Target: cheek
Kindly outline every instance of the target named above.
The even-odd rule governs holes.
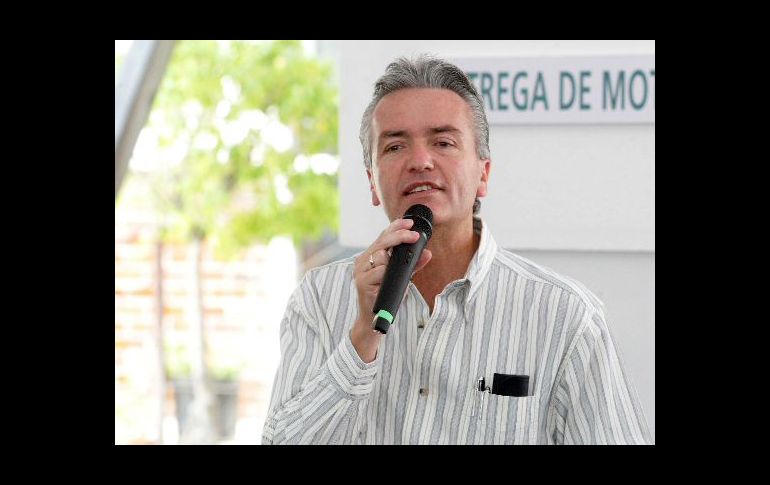
[[[465,173],[465,179],[467,182],[467,189],[470,191],[475,193],[480,183],[482,174],[481,171],[474,167],[473,167]]]
[[[388,185],[388,181],[386,177],[382,176],[381,174],[377,174],[375,177],[376,188],[378,195],[382,195],[387,192]]]
[[[381,187],[384,192],[395,192],[399,182],[400,176],[400,172],[394,167],[389,167],[389,169],[380,173],[379,178],[382,183]]]

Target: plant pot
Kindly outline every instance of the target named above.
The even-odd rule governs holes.
[[[228,440],[234,437],[236,424],[238,416],[238,381],[213,380],[213,387],[215,403],[214,410],[214,426],[218,440]],[[193,388],[191,379],[172,379],[175,398],[175,411],[179,429],[179,435],[182,435],[187,424],[188,408],[193,399]]]

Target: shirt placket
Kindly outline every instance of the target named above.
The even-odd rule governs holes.
[[[423,369],[426,364],[424,360],[427,337],[426,332],[430,331],[428,307],[415,286],[410,282],[407,297],[412,305],[417,322],[410,322],[410,329],[408,333],[409,348],[412,353],[407,357],[412,363],[412,368],[405,421],[402,433],[402,443],[410,443],[413,428],[418,409],[425,404],[419,401],[427,398],[428,390],[423,384]],[[439,302],[442,298],[437,298],[436,307],[433,315],[437,313]]]

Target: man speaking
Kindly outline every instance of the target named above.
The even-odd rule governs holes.
[[[605,322],[602,303],[582,285],[497,246],[489,227],[479,218],[480,198],[486,196],[491,164],[488,125],[482,99],[462,70],[442,60],[422,55],[415,60],[397,59],[376,82],[372,100],[363,115],[360,136],[373,205],[382,207],[391,222],[360,255],[309,270],[289,300],[281,326],[281,357],[263,433],[263,444],[652,444],[643,412]],[[376,308],[380,292],[404,287],[400,305],[390,311]],[[408,264],[413,276],[402,285],[387,283],[399,264]],[[415,206],[424,206],[427,210],[415,216]]]

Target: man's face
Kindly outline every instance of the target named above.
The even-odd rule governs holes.
[[[372,171],[367,170],[374,206],[382,203],[390,221],[403,216],[408,207],[418,203],[426,205],[433,211],[435,225],[461,222],[471,218],[474,198],[486,196],[490,164],[490,159],[479,159],[476,153],[471,111],[466,102],[453,91],[443,89],[411,88],[396,91],[382,98],[375,109],[373,119]]]

